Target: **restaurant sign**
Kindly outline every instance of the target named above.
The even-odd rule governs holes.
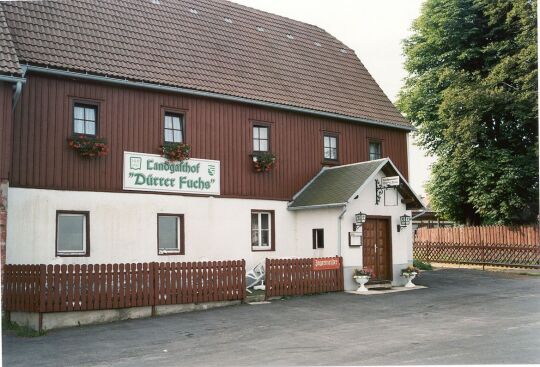
[[[336,258],[313,258],[312,269],[313,271],[328,270],[332,270],[339,269],[340,267],[340,262],[338,257],[334,257]]]
[[[123,189],[127,190],[184,193],[210,195],[220,195],[220,161],[191,158],[183,161],[175,162],[169,161],[159,155],[142,153],[128,152],[124,152],[123,173]]]

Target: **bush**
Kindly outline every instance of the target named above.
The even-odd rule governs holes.
[[[431,264],[429,263],[425,263],[419,260],[414,260],[413,262],[413,266],[421,270],[432,270],[433,268]]]

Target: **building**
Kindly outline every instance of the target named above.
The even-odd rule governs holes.
[[[399,223],[422,205],[408,184],[407,134],[414,128],[393,106],[352,50],[318,27],[221,0],[185,1],[152,0],[106,1],[87,0],[75,2],[0,2],[0,105],[2,209],[7,218],[6,263],[55,264],[246,259],[248,269],[267,258],[343,256],[348,288],[352,287],[351,271],[363,265],[375,268],[380,279],[399,281],[399,269],[412,261],[412,228]],[[180,143],[191,148],[189,161],[170,162],[160,156],[160,146]],[[359,211],[368,215],[364,225],[354,223]],[[107,155],[96,157],[85,155],[89,148]],[[382,186],[388,175],[393,185]]]

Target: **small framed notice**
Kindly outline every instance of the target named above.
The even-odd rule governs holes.
[[[352,247],[361,247],[362,245],[362,241],[363,237],[361,232],[349,232],[349,246]]]

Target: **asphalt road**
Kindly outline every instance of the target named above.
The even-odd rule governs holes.
[[[540,363],[540,277],[460,269],[444,269],[425,273],[416,283],[430,288],[382,295],[362,296],[340,293],[301,297],[273,301],[269,304],[247,305],[146,319],[131,320],[109,324],[50,331],[46,336],[35,338],[19,338],[10,333],[3,335],[3,366],[75,366],[224,365],[336,365],[459,364]]]

